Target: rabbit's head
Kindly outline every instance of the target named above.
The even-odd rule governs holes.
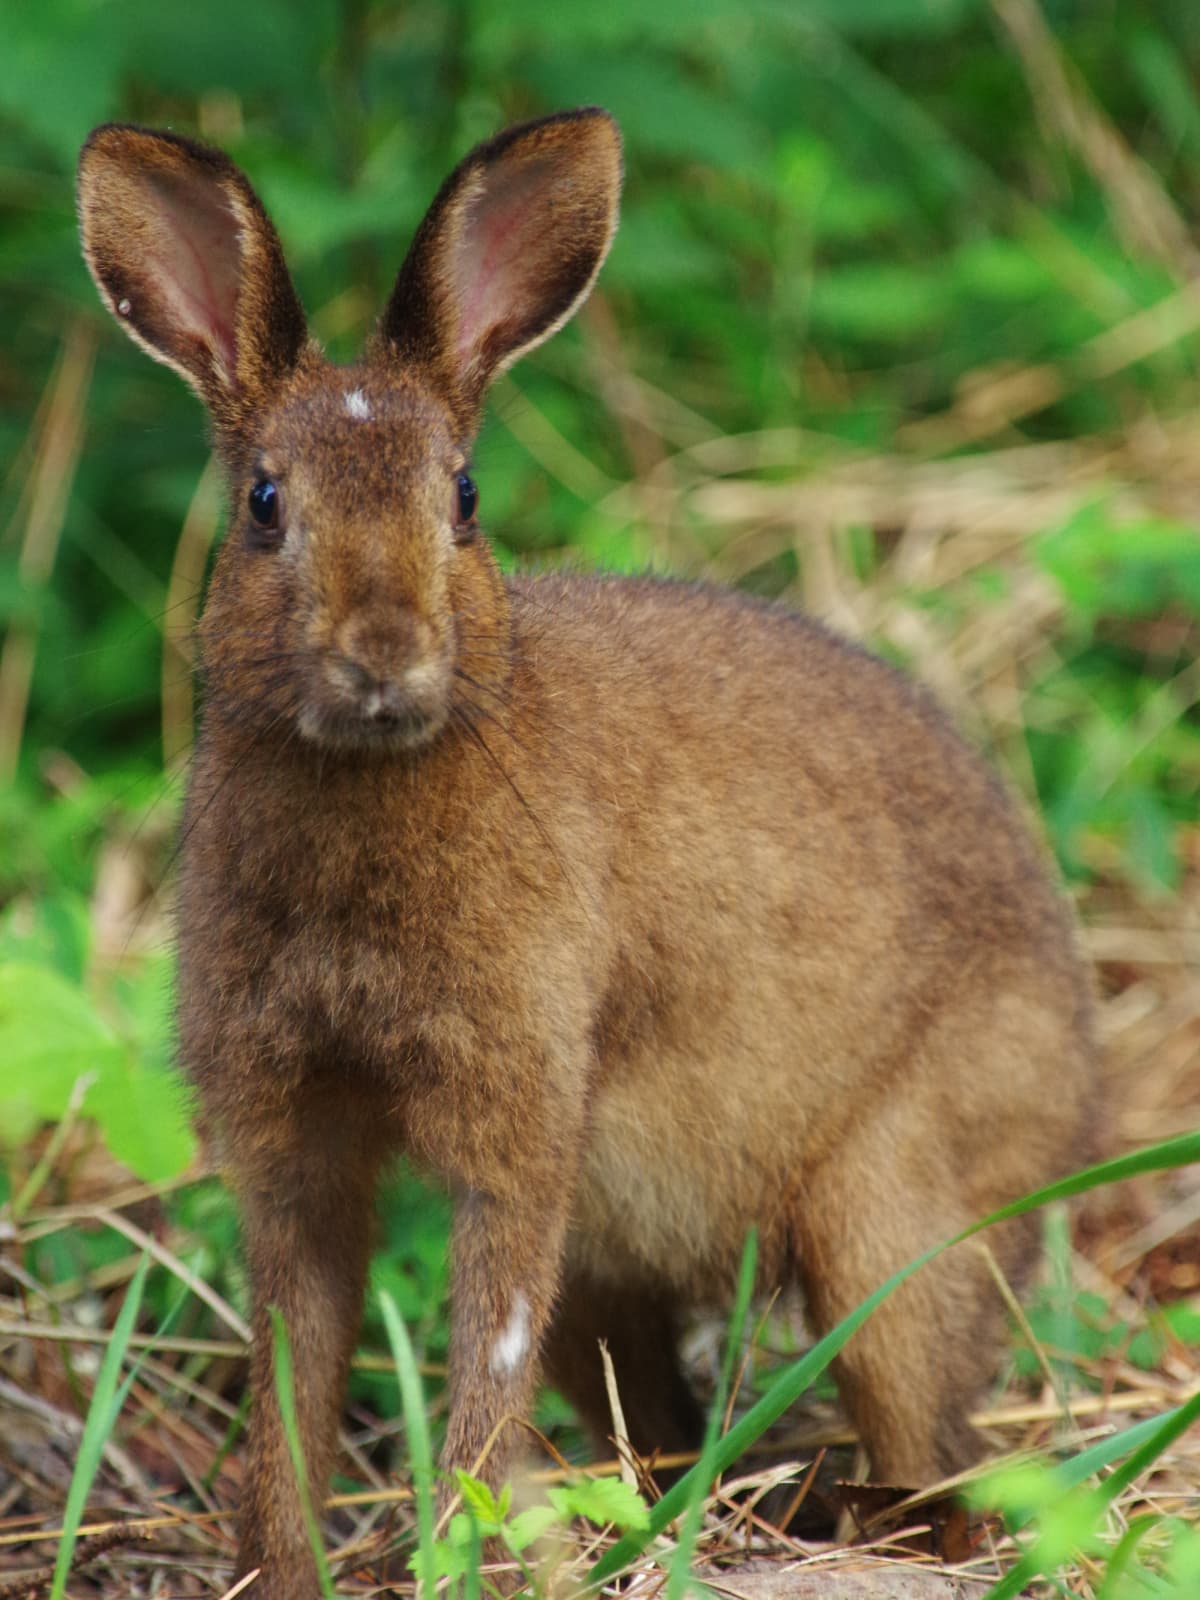
[[[225,155],[174,135],[116,124],[96,129],[80,156],[79,201],[85,254],[102,297],[133,339],[183,375],[206,402],[231,488],[230,531],[217,563],[202,626],[203,660],[212,714],[261,734],[270,726],[326,746],[357,750],[419,748],[434,737],[452,716],[461,684],[486,695],[504,671],[506,599],[490,550],[477,534],[475,486],[467,464],[487,386],[496,374],[559,327],[588,294],[614,232],[620,183],[620,137],[606,113],[588,108],[510,129],[471,152],[449,177],[423,220],[363,359],[348,368],[332,365],[311,338],[273,226],[245,177]]]

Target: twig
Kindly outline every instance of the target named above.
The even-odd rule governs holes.
[[[70,1562],[70,1570],[74,1572],[114,1549],[149,1537],[149,1532],[143,1525],[130,1523],[116,1526],[81,1540],[77,1543]],[[0,1596],[7,1600],[37,1600],[37,1592],[54,1578],[55,1564],[51,1563],[23,1573],[18,1573],[0,1580]]]

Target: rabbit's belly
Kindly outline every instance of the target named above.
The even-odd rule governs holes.
[[[577,1265],[599,1277],[643,1277],[672,1284],[688,1299],[725,1295],[734,1283],[748,1228],[758,1229],[760,1268],[780,1281],[788,1276],[791,1225],[808,1143],[804,1110],[798,1105],[733,1104],[721,1096],[682,1096],[661,1085],[661,1094],[609,1089],[595,1105],[573,1213],[570,1253]]]

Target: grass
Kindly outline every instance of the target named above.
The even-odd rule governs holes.
[[[50,1590],[50,1600],[63,1600],[81,1523],[91,1489],[101,1465],[102,1456],[132,1385],[134,1371],[117,1387],[130,1336],[137,1319],[149,1261],[143,1257],[126,1294],[97,1376],[81,1438],[64,1510],[62,1535],[58,1544]]]
[[[283,1317],[277,1307],[272,1306],[269,1311],[274,1342],[274,1377],[282,1421],[292,1466],[298,1488],[305,1528],[314,1559],[323,1600],[334,1600],[334,1588],[325,1551],[320,1522],[313,1501],[296,1410],[294,1374],[289,1337]]]
[[[434,1548],[434,1463],[419,1371],[408,1331],[390,1295],[382,1293],[380,1301],[398,1379],[416,1511],[417,1554],[415,1570],[425,1596],[432,1596],[436,1586],[436,1556]]]
[[[1167,1515],[1160,1486],[1150,1494],[1146,1485],[1165,1471],[1178,1476],[1180,1448],[1200,1420],[1200,1386],[1165,1414],[1115,1431],[1053,1467],[974,1475],[976,1505],[1005,1508],[1014,1556],[997,1555],[1000,1573],[986,1600],[1005,1600],[1039,1577],[1051,1578],[1085,1556],[1101,1571],[1110,1552],[1117,1563],[1103,1593],[1140,1594],[1132,1575],[1157,1595],[1177,1592],[1154,1582],[1137,1557],[1155,1536],[1168,1535],[1168,1556],[1193,1554],[1187,1515]],[[926,1261],[995,1221],[1115,1182],[1176,1170],[1200,1161],[1200,1134],[1195,1132],[1098,1165],[1021,1200],[919,1258],[894,1276],[807,1354],[777,1375],[764,1395],[727,1431],[711,1425],[698,1463],[645,1517],[634,1518],[622,1507],[626,1532],[599,1556],[582,1546],[572,1558],[558,1557],[556,1585],[583,1593],[645,1564],[644,1554],[657,1540],[650,1571],[664,1564],[668,1592],[682,1593],[698,1561],[708,1564],[722,1551],[723,1496],[704,1503],[709,1484],[743,1455],[813,1384],[868,1314]],[[433,1466],[419,1376],[407,1330],[389,1297],[382,1304],[401,1392],[415,1489],[417,1564],[426,1595],[433,1592],[439,1569],[468,1600],[478,1591],[478,1539],[509,1527],[507,1495],[498,1502],[464,1475],[460,1484],[472,1514],[458,1540],[460,1561],[440,1564],[432,1511]],[[97,1377],[67,1499],[52,1582],[52,1600],[62,1600],[85,1502],[105,1450],[116,1453],[114,1430],[146,1356],[137,1359],[118,1390],[118,1376],[127,1354],[150,1262],[143,1255],[135,1271]],[[754,1255],[752,1240],[744,1259],[739,1292],[711,1415],[721,1418],[749,1301]],[[295,1422],[289,1347],[285,1331],[276,1318],[276,1370],[280,1399],[298,1478],[306,1483]],[[617,1518],[618,1500],[588,1497],[587,1480],[557,1510],[603,1522]],[[205,1519],[186,1514],[119,1528],[130,1539],[166,1528],[194,1531]],[[794,1544],[760,1523],[755,1540],[739,1552],[779,1557]],[[318,1557],[323,1594],[334,1592],[306,1489],[306,1518]],[[113,1528],[92,1525],[87,1555],[111,1557]],[[1192,1460],[1192,1511],[1197,1503],[1200,1463]],[[1131,1520],[1128,1512],[1145,1497],[1155,1509]],[[660,1539],[678,1523],[678,1532],[664,1550]],[[861,1552],[845,1550],[846,1561],[861,1564]],[[351,1497],[358,1506],[376,1499],[370,1493]],[[1114,1543],[1103,1536],[1116,1525],[1123,1530]],[[698,1539],[703,1514],[709,1527]],[[561,1514],[538,1528],[563,1521]]]

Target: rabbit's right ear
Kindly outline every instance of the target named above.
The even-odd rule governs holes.
[[[101,296],[132,337],[153,356],[178,370],[204,398],[219,428],[235,431],[266,403],[296,363],[307,340],[305,317],[285,266],[278,238],[254,191],[236,166],[223,154],[176,135],[110,123],[94,130],[84,145],[79,163],[78,198],[84,254]]]
[[[622,172],[620,137],[614,120],[599,108],[584,108],[513,127],[471,151],[448,178],[420,226],[381,319],[378,346],[385,358],[393,353],[430,371],[466,427],[474,423],[486,386],[496,374],[559,328],[588,295],[615,231]]]

